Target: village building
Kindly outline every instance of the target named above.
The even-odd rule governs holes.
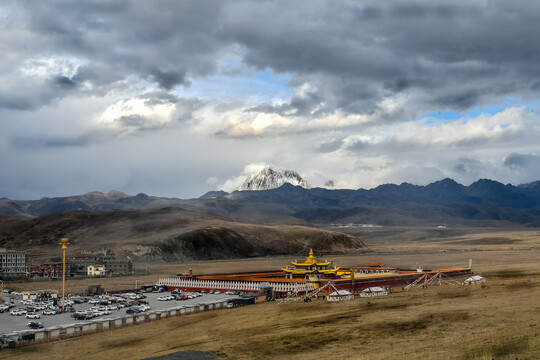
[[[10,250],[4,248],[0,248],[0,275],[22,275],[27,273],[26,256],[26,252],[22,251]]]
[[[66,262],[70,264],[73,274],[80,275],[86,275],[88,266],[98,264],[98,255],[91,253],[81,253],[79,254],[66,255]]]
[[[61,262],[54,262],[52,263],[44,264],[42,265],[43,277],[50,278],[62,278],[63,274],[63,263]],[[71,267],[69,263],[66,263],[66,276],[71,276]]]
[[[87,275],[92,276],[102,276],[106,275],[106,269],[104,265],[96,264],[97,265],[92,265],[88,266],[87,271]]]
[[[117,275],[124,274],[129,274],[133,272],[133,268],[132,263],[130,260],[125,260],[105,259],[107,260],[103,260],[103,264],[107,270],[108,273]]]

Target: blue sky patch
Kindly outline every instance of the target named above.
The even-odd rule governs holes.
[[[188,88],[183,88],[178,90],[179,96],[194,96],[213,100],[212,102],[216,103],[238,101],[279,102],[284,102],[294,95],[294,90],[288,86],[290,79],[290,74],[285,74],[275,75],[271,69],[256,72],[246,66],[241,59],[234,58],[224,61],[218,67],[218,73],[209,77],[192,80],[192,85]]]
[[[427,113],[416,118],[414,121],[423,121],[423,126],[430,127],[438,126],[455,121],[456,120],[462,119],[465,124],[468,120],[476,118],[482,115],[486,115],[491,116],[504,111],[509,108],[518,107],[526,107],[533,111],[540,106],[540,100],[526,101],[513,97],[506,97],[501,103],[495,106],[487,108],[470,110],[470,111],[461,113],[461,112],[450,111],[446,112],[437,112]],[[511,125],[510,124],[505,124],[500,126],[503,130]]]

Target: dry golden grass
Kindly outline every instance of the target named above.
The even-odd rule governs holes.
[[[370,359],[450,359],[533,358],[540,353],[540,329],[538,323],[540,319],[540,284],[538,280],[492,284],[484,286],[433,288],[405,293],[395,293],[387,297],[366,299],[362,297],[345,303],[328,303],[321,300],[310,303],[271,303],[228,310],[216,311],[172,318],[61,342],[42,344],[1,352],[0,358],[24,359],[39,354],[40,359],[76,358],[81,359],[109,358],[138,359],[184,350],[215,351],[232,359],[272,358],[276,359],[307,358]]]
[[[97,358],[140,359],[185,350],[214,351],[231,359],[270,358],[274,359],[321,358],[356,359],[535,359],[540,352],[540,238],[536,232],[505,232],[497,235],[489,234],[445,240],[445,242],[463,242],[452,251],[433,254],[393,254],[366,256],[332,257],[337,265],[349,266],[376,260],[387,264],[414,267],[417,261],[425,267],[466,266],[469,258],[473,258],[474,270],[487,276],[488,282],[485,286],[455,287],[434,287],[377,298],[358,298],[350,302],[334,303],[315,301],[308,303],[270,303],[228,310],[223,310],[178,317],[60,342],[41,344],[0,352],[0,358],[26,359],[37,356],[41,359],[93,359]],[[155,281],[156,277],[181,271],[190,265],[198,273],[275,269],[292,259],[275,259],[151,266],[147,283]],[[449,245],[438,242],[398,245],[394,251],[435,250],[448,249]],[[507,244],[500,243],[483,245],[494,248],[478,249],[474,240],[501,238],[517,240]],[[124,279],[111,279],[107,286],[118,284]]]

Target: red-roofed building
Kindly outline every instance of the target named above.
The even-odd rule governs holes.
[[[61,262],[54,262],[56,263],[43,264],[43,275],[44,277],[53,278],[61,278],[63,273],[63,263]],[[66,263],[66,276],[70,276],[71,274],[71,267],[69,263]]]

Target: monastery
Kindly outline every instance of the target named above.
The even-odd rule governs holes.
[[[473,275],[471,268],[451,268],[431,270],[416,269],[412,270],[386,267],[376,261],[363,266],[353,267],[346,269],[335,267],[331,261],[319,261],[311,249],[304,262],[295,261],[278,271],[272,271],[249,273],[215,274],[211,275],[193,275],[192,271],[172,277],[159,279],[157,285],[166,287],[167,292],[177,288],[186,291],[242,291],[247,294],[271,289],[277,297],[293,294],[301,295],[330,283],[338,289],[359,292],[367,288],[378,286],[385,287],[405,286],[414,282],[425,275],[439,275],[447,278],[467,276]]]

